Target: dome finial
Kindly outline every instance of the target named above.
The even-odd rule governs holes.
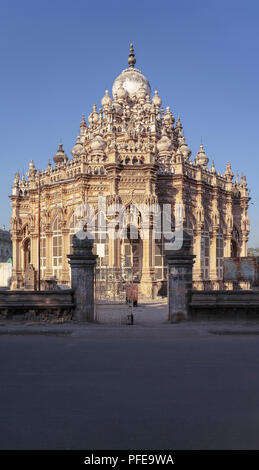
[[[134,68],[134,66],[136,62],[134,51],[132,40],[130,44],[130,49],[128,61],[129,67]]]

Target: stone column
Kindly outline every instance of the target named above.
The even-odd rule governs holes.
[[[154,270],[152,267],[152,238],[151,229],[148,227],[143,227],[143,237],[142,244],[143,248],[142,257],[142,271],[140,288],[142,293],[146,296],[152,298],[154,295],[153,291],[154,275]]]
[[[31,257],[30,264],[32,264],[37,272],[39,268],[38,265],[38,233],[34,233],[36,232],[32,233],[31,234],[30,241],[31,245],[30,250],[31,248]],[[25,266],[24,269],[25,271]]]
[[[194,231],[193,244],[193,251],[196,255],[196,260],[195,265],[193,271],[193,278],[195,287],[199,290],[203,290],[204,288],[203,277],[203,273],[201,265],[201,256],[202,258],[201,249],[201,245],[202,231],[200,226]]]
[[[166,254],[168,266],[168,285],[169,321],[174,322],[185,320],[187,319],[189,310],[189,303],[191,299],[192,281],[192,271],[195,255],[191,255],[191,236],[184,231],[175,233],[176,237],[183,237],[182,247],[178,250],[167,251]]]
[[[109,238],[109,242],[108,240],[109,246],[109,268],[113,268],[115,263],[115,249],[114,251],[115,245],[115,241],[112,236],[112,233],[110,237]]]
[[[246,257],[247,255],[247,248],[248,236],[246,236],[242,235],[241,240],[241,249],[240,256],[242,257]]]
[[[81,240],[77,235],[86,235],[82,231],[72,237],[73,250],[73,254],[67,255],[71,269],[71,286],[74,291],[75,308],[74,315],[75,320],[82,322],[86,321],[90,322],[94,322],[94,268],[96,264],[97,255],[92,254],[94,240],[86,237]]]
[[[218,286],[217,265],[216,266],[217,259],[217,229],[213,229],[212,234],[212,236],[210,240],[210,256],[209,260],[210,266],[209,265],[210,271],[210,284],[214,290],[218,290]]]
[[[70,250],[69,243],[69,228],[63,228],[62,231],[62,268],[61,279],[63,283],[65,283],[69,284],[70,279],[69,272],[69,267],[67,257],[66,258],[67,252],[68,254]]]
[[[228,233],[226,237],[224,239],[224,257],[231,257],[231,241],[232,237],[231,233],[232,232]]]
[[[21,258],[22,250],[21,243],[22,241],[20,235],[19,237],[19,232],[15,231],[12,235],[12,243],[13,263],[11,285],[10,290],[14,290],[22,286],[22,277],[21,262]]]

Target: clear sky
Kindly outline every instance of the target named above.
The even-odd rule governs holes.
[[[0,193],[1,214],[0,223],[8,227],[11,214],[9,197],[15,171],[27,171],[30,160],[34,160],[37,169],[44,169],[55,152],[61,138],[68,156],[78,133],[82,111],[88,116],[95,102],[99,108],[105,89],[111,90],[113,80],[126,67],[130,40],[134,43],[137,62],[136,66],[148,77],[153,92],[156,87],[165,107],[170,106],[175,116],[180,114],[187,142],[192,151],[192,159],[198,151],[201,137],[210,160],[214,159],[217,171],[224,172],[227,160],[231,161],[233,171],[245,171],[252,200],[249,213],[251,221],[250,246],[259,246],[259,158],[258,154],[259,94],[259,0],[132,0],[128,1],[50,0],[0,0],[0,150],[1,160]]]

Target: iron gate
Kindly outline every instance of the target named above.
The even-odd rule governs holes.
[[[129,324],[133,324],[133,272],[132,268],[110,268],[105,266],[95,268],[95,320],[100,323]]]

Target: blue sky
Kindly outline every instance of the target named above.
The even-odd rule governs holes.
[[[231,160],[233,171],[245,171],[252,201],[250,208],[251,229],[250,246],[259,246],[259,158],[258,154],[259,96],[259,2],[255,0],[204,0],[118,1],[58,0],[10,1],[0,0],[0,55],[1,59],[0,88],[0,150],[1,160],[0,193],[1,214],[0,223],[8,227],[11,214],[9,197],[14,173],[18,170],[27,171],[30,160],[34,159],[37,168],[44,169],[56,150],[61,138],[68,155],[78,134],[82,111],[88,116],[94,102],[99,106],[105,90],[111,90],[113,80],[126,67],[130,39],[134,43],[137,65],[149,80],[153,91],[157,88],[165,106],[169,105],[176,116],[180,113],[187,142],[195,156],[202,138],[210,163],[213,158],[217,170],[223,173],[227,160]]]

